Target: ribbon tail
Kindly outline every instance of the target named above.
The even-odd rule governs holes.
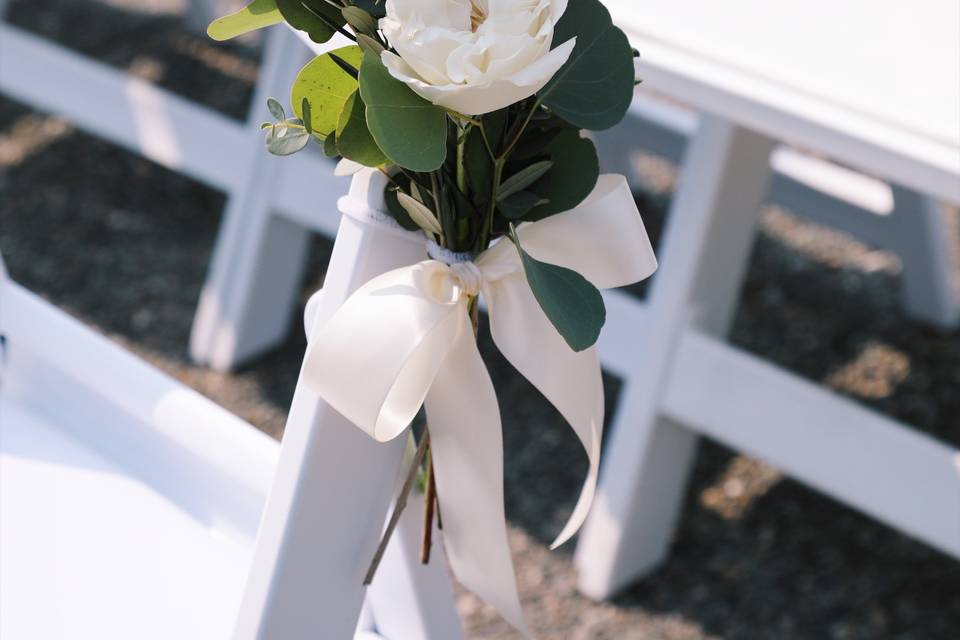
[[[521,272],[509,275],[484,288],[484,294],[488,304],[492,336],[499,349],[512,365],[539,390],[571,426],[588,456],[589,470],[577,503],[567,523],[550,548],[556,548],[571,538],[585,521],[592,503],[598,478],[602,431],[605,408],[600,364],[595,347],[579,352],[572,351],[542,311]]]
[[[460,333],[436,377],[426,399],[426,410],[443,528],[444,542],[451,568],[458,581],[494,608],[512,625],[527,637],[531,637],[522,613],[507,535],[503,488],[503,443],[499,409],[493,385],[476,345],[464,305]]]

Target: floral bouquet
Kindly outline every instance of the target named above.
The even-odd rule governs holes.
[[[316,57],[300,71],[291,90],[292,118],[274,98],[267,104],[276,121],[263,124],[270,153],[288,156],[315,141],[326,155],[342,157],[338,172],[379,171],[386,177],[385,207],[395,224],[423,235],[432,259],[378,276],[357,290],[310,341],[304,367],[305,379],[331,406],[380,442],[402,434],[423,406],[428,420],[381,547],[381,552],[419,472],[423,476],[427,506],[422,559],[428,561],[433,518],[440,520],[450,565],[456,577],[526,634],[507,543],[504,517],[500,418],[495,393],[475,342],[480,298],[486,302],[494,341],[510,362],[550,400],[575,430],[591,462],[581,497],[555,546],[572,536],[586,517],[596,485],[604,402],[595,344],[606,316],[600,288],[623,286],[648,277],[657,265],[625,179],[600,175],[596,148],[580,131],[611,128],[626,115],[635,84],[634,52],[600,0],[254,0],[249,7],[211,23],[209,35],[220,40],[283,21],[321,44],[337,36],[355,42]],[[372,579],[379,551],[366,578]]]

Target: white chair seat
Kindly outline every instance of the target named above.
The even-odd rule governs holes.
[[[0,266],[0,398],[0,636],[6,640],[171,640],[217,640],[230,638],[236,623],[260,516],[277,461],[279,446],[258,430],[139,360],[5,278]]]
[[[0,436],[0,552],[4,566],[0,574],[0,637],[15,639],[113,639],[228,638],[234,624],[249,563],[255,531],[234,532],[205,517],[204,510],[214,505],[185,504],[178,496],[134,477],[136,460],[111,460],[72,434],[72,425],[51,423],[20,405],[0,399],[3,424]],[[171,469],[170,483],[176,482],[176,471]]]

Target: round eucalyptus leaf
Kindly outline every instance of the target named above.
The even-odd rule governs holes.
[[[549,320],[572,349],[578,352],[587,349],[596,343],[606,319],[606,311],[602,296],[598,289],[581,275],[571,269],[537,260],[525,252],[514,234],[513,238],[519,252],[525,275],[535,298]]]
[[[633,97],[635,75],[633,49],[624,33],[613,25],[610,13],[599,0],[570,0],[564,15],[556,25],[553,43],[554,47],[575,37],[577,41],[571,56],[540,93],[543,103],[568,122],[580,128],[595,130],[607,129],[619,123],[625,115]]]
[[[339,9],[323,0],[275,0],[278,9],[288,24],[295,28],[308,34],[311,40],[318,43],[327,42],[336,33],[336,29],[345,25],[345,20]]]
[[[361,65],[359,83],[361,96],[367,107],[366,118],[369,129],[378,146],[393,163],[415,172],[427,172],[436,170],[443,164],[447,153],[447,116],[445,112],[413,92],[407,85],[391,76],[378,56],[365,52]]]
[[[213,39],[219,41],[225,41],[246,33],[282,22],[283,17],[277,7],[276,0],[254,0],[245,7],[233,13],[215,20],[207,27],[207,34]]]
[[[388,159],[381,151],[370,133],[366,121],[366,108],[357,90],[346,101],[340,116],[336,132],[336,144],[338,150],[343,157],[368,167],[378,167],[389,163]]]
[[[543,177],[527,189],[549,202],[535,207],[521,218],[526,221],[535,221],[572,209],[578,205],[593,191],[599,177],[599,159],[594,145],[591,140],[582,137],[577,129],[564,129],[545,148],[544,154],[553,160],[553,165]]]
[[[357,81],[345,71],[327,53],[315,58],[302,68],[293,84],[291,92],[291,104],[297,117],[303,118],[302,107],[304,99],[309,100],[310,110],[311,131],[325,136],[336,129],[345,102],[357,89]],[[336,50],[331,53],[357,68],[363,55],[358,46],[348,46]]]

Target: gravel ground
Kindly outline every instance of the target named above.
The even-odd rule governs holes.
[[[707,442],[700,448],[673,550],[664,567],[610,603],[596,604],[576,594],[569,547],[552,553],[545,547],[571,509],[586,464],[557,413],[483,340],[482,346],[500,395],[507,448],[507,504],[519,581],[530,622],[541,638],[585,639],[836,638],[947,640],[958,637],[960,622],[960,563],[870,520],[786,478],[771,466]],[[224,196],[77,131],[66,123],[0,97],[0,246],[13,278],[277,438],[281,433],[305,340],[297,326],[283,348],[234,374],[217,374],[190,364],[185,353],[191,319],[219,222]],[[952,443],[960,443],[960,334],[935,331],[906,320],[897,307],[898,259],[829,230],[804,223],[785,210],[765,209],[732,338],[737,345]],[[237,117],[242,116],[256,72],[257,54],[253,44],[215,45],[183,29],[176,0],[18,0],[11,4],[11,21]],[[468,593],[458,599],[471,639],[514,638],[503,622]],[[651,191],[640,198],[655,236],[670,196],[672,168],[650,158]],[[304,296],[320,284],[330,245],[318,238],[313,247]],[[608,378],[608,399],[615,401],[618,381]]]

